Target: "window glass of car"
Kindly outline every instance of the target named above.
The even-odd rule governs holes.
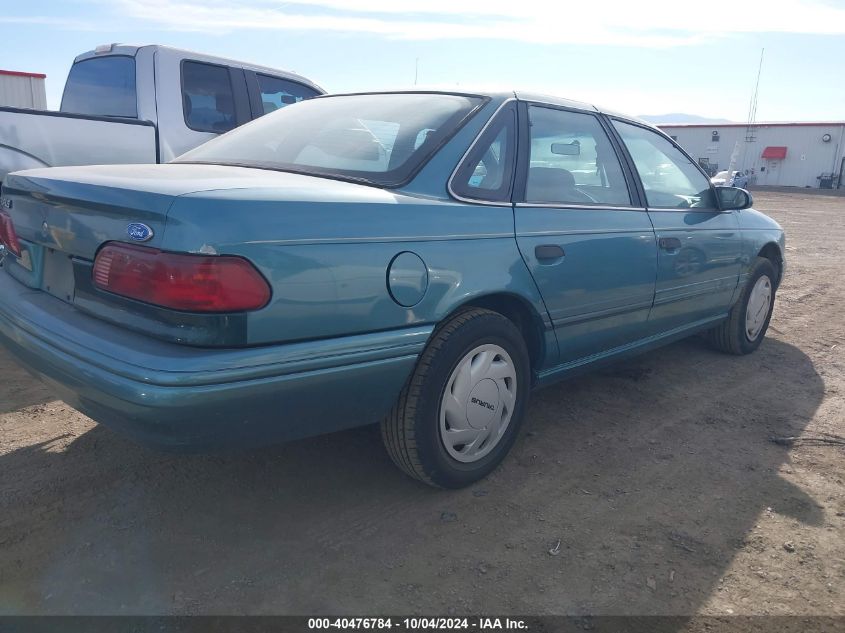
[[[135,58],[127,56],[108,56],[88,59],[74,63],[69,73],[62,100],[61,111],[96,116],[111,116],[133,118],[137,117]]]
[[[396,186],[406,181],[423,163],[483,102],[482,98],[438,93],[393,93],[395,94],[345,95],[311,99],[285,107],[272,116],[259,118],[228,135],[217,138],[181,156],[177,161],[250,166],[361,181],[382,186]]]
[[[415,149],[419,147],[424,143],[427,138],[429,133],[434,132],[434,130],[427,128],[420,130],[415,141],[414,146]]]
[[[236,127],[235,101],[228,67],[193,61],[183,61],[182,66],[182,83],[184,116],[187,126],[193,130],[219,133],[228,131]]]
[[[506,106],[496,117],[480,136],[477,143],[473,146],[456,172],[451,184],[454,193],[462,197],[490,201],[510,201],[516,139],[516,112],[512,106]]]
[[[596,116],[589,114],[532,105],[528,108],[530,127],[530,154],[525,197],[525,202],[588,205],[631,205],[630,195],[621,165],[608,137]]]
[[[666,138],[658,133],[643,127],[614,120],[614,125],[622,138],[633,160],[645,190],[648,206],[658,208],[717,208],[709,180],[688,157]]]
[[[316,90],[295,82],[263,74],[256,74],[262,101],[263,111],[266,114],[302,100],[311,98],[319,94]]]

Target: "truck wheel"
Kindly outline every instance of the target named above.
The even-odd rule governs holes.
[[[525,342],[518,328],[501,314],[485,309],[474,308],[460,312],[436,329],[397,403],[381,425],[383,440],[392,460],[406,473],[432,486],[447,488],[464,487],[486,476],[501,462],[514,443],[522,422],[530,390],[530,363]]]
[[[758,348],[764,338],[772,315],[775,298],[777,274],[771,261],[758,256],[741,296],[731,310],[728,319],[715,328],[707,332],[707,338],[711,345],[720,351],[737,355],[749,354]]]

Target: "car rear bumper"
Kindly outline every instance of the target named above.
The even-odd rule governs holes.
[[[250,446],[282,441],[378,422],[394,403],[434,327],[424,326],[332,339],[239,349],[204,349],[162,342],[100,321],[43,292],[24,287],[0,268],[0,341],[23,365],[51,386],[62,400],[96,420],[145,442],[177,448],[200,449],[221,446]]]

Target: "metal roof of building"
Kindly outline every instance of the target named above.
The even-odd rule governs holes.
[[[772,122],[738,123],[740,122],[722,123],[656,123],[657,127],[664,128],[672,127],[695,128],[707,128],[714,129],[719,128],[738,127],[742,128],[749,127],[772,127],[795,126],[841,126],[845,125],[845,121],[776,121]]]
[[[0,69],[0,75],[13,76],[33,78],[40,79],[45,79],[47,74],[39,73],[34,73],[30,72],[18,71],[6,70]]]

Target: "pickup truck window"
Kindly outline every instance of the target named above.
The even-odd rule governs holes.
[[[89,59],[74,63],[69,73],[64,92],[61,107],[62,112],[99,116],[111,116],[133,118],[137,118],[135,59],[128,56],[109,56]]]
[[[262,74],[256,74],[262,101],[263,110],[264,114],[270,113],[287,105],[311,98],[319,94],[317,91],[298,83],[280,78]]]
[[[192,61],[184,61],[182,65],[182,81],[184,118],[187,126],[196,131],[220,133],[236,128],[235,101],[228,67]]]

